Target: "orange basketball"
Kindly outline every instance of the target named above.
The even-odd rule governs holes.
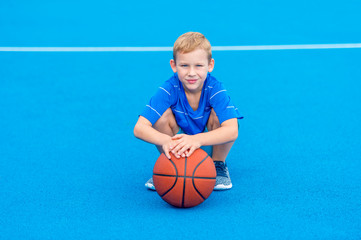
[[[156,162],[153,171],[153,178],[155,189],[164,201],[174,206],[184,208],[193,207],[201,203],[210,196],[215,185],[216,179],[216,170],[212,159],[206,152],[201,149],[197,149],[190,157],[181,158],[177,159],[172,153],[170,160],[162,153]]]

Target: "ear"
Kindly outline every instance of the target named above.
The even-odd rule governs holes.
[[[175,61],[172,59],[171,58],[170,63],[171,67],[174,73],[176,73],[177,72],[176,65]]]
[[[214,68],[215,60],[214,61],[213,57],[209,63],[208,68],[208,72],[212,72]]]

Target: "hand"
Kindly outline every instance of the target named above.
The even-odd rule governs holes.
[[[168,159],[171,159],[171,157],[170,153],[174,146],[176,146],[176,142],[169,137],[169,139],[166,143],[162,145],[162,148],[164,153]]]
[[[197,140],[196,135],[176,134],[178,135],[173,136],[172,139],[175,143],[170,149],[174,155],[178,158],[180,158],[180,156],[184,157],[188,157],[197,149],[201,146],[200,142]]]

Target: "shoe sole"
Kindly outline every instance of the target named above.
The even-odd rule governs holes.
[[[232,188],[232,184],[230,185],[225,185],[221,184],[216,186],[215,185],[214,190],[217,191],[228,190]],[[155,189],[154,185],[150,184],[145,184],[145,187],[150,190],[155,191]]]
[[[228,185],[218,184],[220,185],[215,186],[214,189],[216,191],[228,190],[232,188],[232,184]]]
[[[155,188],[153,184],[146,183],[145,186],[146,188],[150,190],[155,191]]]

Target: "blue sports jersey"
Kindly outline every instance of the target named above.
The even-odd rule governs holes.
[[[168,108],[171,108],[179,127],[187,134],[192,135],[200,133],[204,131],[212,109],[213,108],[220,122],[221,123],[232,118],[244,118],[239,114],[238,110],[231,100],[222,84],[212,76],[208,74],[203,86],[198,108],[195,112],[189,104],[185,94],[184,89],[176,73],[161,86],[140,115],[149,120],[153,125],[162,115]]]

